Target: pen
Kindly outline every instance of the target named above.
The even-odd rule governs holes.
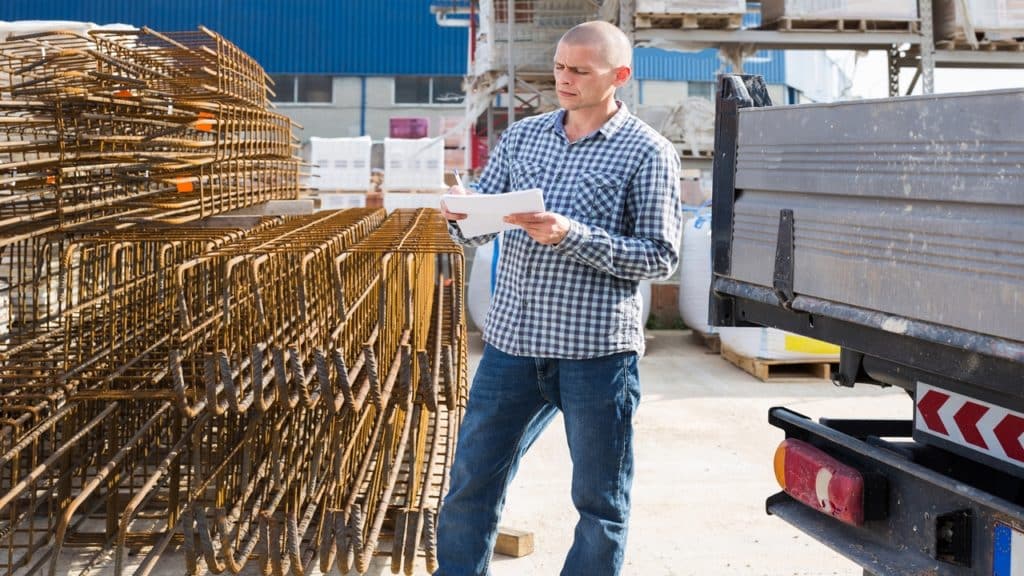
[[[453,174],[457,185],[460,187],[464,188],[462,181],[459,174],[458,170],[453,168]]]

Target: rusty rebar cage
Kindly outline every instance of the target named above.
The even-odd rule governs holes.
[[[124,571],[127,548],[145,546],[149,552],[135,573],[148,574],[172,540],[183,537],[187,570],[241,571],[247,565],[272,573],[300,573],[317,558],[322,569],[365,572],[383,534],[391,533],[393,567],[411,573],[421,554],[432,571],[435,521],[465,397],[466,365],[465,321],[460,308],[465,264],[436,210],[398,211],[386,218],[381,210],[362,209],[265,220],[250,229],[135,229],[62,241],[49,249],[60,256],[35,256],[53,268],[60,301],[52,311],[46,298],[24,305],[42,336],[17,350],[18,364],[4,364],[3,428],[0,476],[6,493],[0,503],[0,537],[8,552],[7,573],[47,567],[55,574],[65,546],[85,544],[113,547],[117,574]],[[25,373],[14,368],[29,366],[39,353],[51,363]],[[102,529],[82,520],[103,516]],[[39,249],[40,241],[24,241],[22,247]]]
[[[181,550],[186,570],[306,574],[317,561],[321,570],[365,573],[381,542],[391,541],[392,570],[412,574],[421,556],[430,572],[434,568],[435,521],[466,396],[467,353],[463,310],[464,257],[434,210],[383,211],[366,209],[266,218],[237,227],[212,226],[207,217],[270,200],[297,197],[299,166],[291,121],[269,109],[270,80],[259,65],[231,43],[205,28],[189,32],[163,33],[145,30],[29,33],[0,43],[0,548],[0,575],[67,571],[68,547],[95,549],[92,566],[111,551],[115,573],[149,574],[172,546]]]
[[[0,44],[0,230],[30,224],[36,229],[65,230],[105,215],[175,222],[183,222],[274,199],[296,198],[300,164],[289,118],[268,109],[269,78],[254,61],[229,42],[203,27],[199,31],[163,34],[151,30],[37,33],[13,37]]]

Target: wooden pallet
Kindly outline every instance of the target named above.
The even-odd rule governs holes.
[[[721,343],[719,334],[715,333],[704,333],[697,330],[692,330],[693,338],[707,348],[707,353],[712,354],[717,354],[721,353]]]
[[[816,19],[783,17],[771,22],[763,24],[762,28],[783,31],[825,31],[848,32],[887,31],[918,33],[919,27],[919,22],[915,20],[876,20],[849,18],[827,19]]]
[[[834,361],[783,360],[773,360],[747,357],[727,347],[723,346],[720,351],[723,358],[764,382],[786,380],[831,380],[831,371],[838,366],[838,358]]]
[[[714,157],[714,153],[713,150],[708,150],[698,149],[695,154],[691,147],[684,144],[676,148],[681,156],[692,158],[704,158],[709,159]]]
[[[1009,39],[991,40],[983,38],[978,40],[978,46],[976,50],[980,51],[995,51],[1018,52],[1024,52],[1024,41],[1013,39]],[[937,49],[946,50],[975,50],[970,44],[964,36],[961,34],[951,40],[937,41],[935,45]]]
[[[634,28],[671,28],[694,29],[739,29],[742,24],[743,14],[694,13],[696,14],[635,14]]]

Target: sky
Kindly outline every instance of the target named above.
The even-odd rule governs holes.
[[[935,93],[943,93],[1008,88],[1024,88],[1024,69],[961,69],[939,68],[935,70]],[[886,54],[881,51],[872,51],[857,61],[854,73],[852,95],[864,98],[883,98],[888,96],[888,81],[886,59]],[[901,89],[905,92],[914,73],[913,69],[903,69],[901,79]],[[914,93],[920,95],[922,84],[919,79]]]

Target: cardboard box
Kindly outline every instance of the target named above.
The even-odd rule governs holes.
[[[446,149],[459,148],[464,148],[466,144],[466,138],[467,128],[463,125],[464,119],[462,116],[443,116],[441,126],[441,134],[444,140],[444,146]]]
[[[444,155],[446,176],[453,169],[457,169],[461,171],[466,171],[466,150],[462,148],[451,149],[445,148]]]

